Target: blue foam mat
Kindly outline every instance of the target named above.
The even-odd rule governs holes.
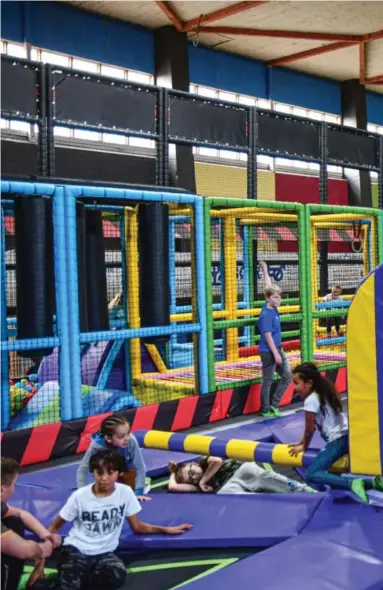
[[[383,561],[352,548],[304,535],[301,535],[236,563],[217,572],[187,585],[189,590],[210,590],[215,587],[224,590],[232,590],[237,587],[247,589],[258,588],[264,590],[302,590],[306,589],[315,590],[382,590],[383,585],[382,581]]]
[[[175,549],[241,547],[269,547],[298,534],[311,518],[323,498],[323,494],[297,494],[262,494],[241,496],[209,495],[192,494],[187,496],[180,494],[158,494],[149,502],[143,503],[140,518],[146,522],[170,526],[187,522],[193,525],[193,529],[189,532],[179,536],[160,535],[140,536],[133,534],[126,523],[120,541],[120,549]],[[25,509],[37,516],[44,525],[48,526],[59,512],[68,497],[68,490],[52,490],[27,486],[18,486],[11,504],[19,509]],[[70,525],[62,528],[65,535]]]

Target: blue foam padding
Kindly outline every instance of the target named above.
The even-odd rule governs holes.
[[[333,543],[337,543],[370,554],[383,561],[383,509],[358,503],[347,494],[339,500],[334,499],[330,496],[325,497],[303,532],[306,535],[324,540]],[[383,568],[382,570],[382,589],[383,587]]]
[[[298,442],[303,436],[305,424],[304,417],[304,411],[298,411],[298,412],[276,420],[272,420],[268,421],[268,426],[276,442],[283,444],[289,444]],[[312,450],[321,450],[325,444],[319,432],[316,430],[310,444],[309,448]]]
[[[189,494],[187,497],[181,494],[159,494],[154,496],[151,502],[143,503],[140,518],[144,521],[153,524],[172,526],[178,524],[189,523],[194,526],[191,531],[179,536],[165,535],[138,536],[133,534],[126,523],[120,541],[120,549],[178,549],[236,547],[269,547],[298,534],[312,516],[323,498],[322,494],[298,494],[264,494],[237,496]],[[11,503],[15,508],[27,510],[38,517],[45,526],[49,526],[62,507],[69,495],[69,490],[51,490],[26,486],[18,486]],[[67,524],[62,533],[69,531]]]
[[[382,590],[382,582],[383,562],[379,559],[374,559],[364,553],[346,546],[333,543],[317,538],[304,535],[300,535],[255,555],[242,560],[217,572],[190,583],[186,587],[191,590],[210,590],[215,587],[224,590],[233,590],[233,588],[259,588],[263,590],[298,590],[302,589],[319,590]]]

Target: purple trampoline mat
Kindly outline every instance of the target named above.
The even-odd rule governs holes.
[[[127,523],[124,527],[120,541],[120,549],[176,549],[242,547],[269,547],[298,534],[315,512],[323,497],[321,494],[298,494],[259,494],[255,496],[239,496],[205,495],[202,502],[200,494],[193,494],[186,496],[179,494],[156,494],[150,502],[143,503],[140,518],[146,522],[170,526],[187,522],[193,525],[193,530],[180,536],[157,535],[138,536],[133,534]],[[27,486],[18,486],[12,501],[12,506],[27,510],[38,517],[45,526],[49,526],[62,507],[68,497],[68,490],[52,490]],[[70,525],[66,525],[61,532],[66,533]]]
[[[299,411],[295,413],[277,420],[268,420],[267,424],[275,441],[285,444],[297,443],[302,437],[304,430],[304,411]],[[318,431],[316,431],[310,443],[310,449],[317,450],[321,450],[324,446],[324,442]]]
[[[231,590],[236,587],[249,588],[259,587],[263,590],[298,590],[302,589],[319,590],[382,590],[382,583],[383,561],[356,549],[317,538],[313,538],[303,534],[288,540],[276,546],[240,561],[213,574],[191,583],[186,587],[192,590],[211,590],[211,588],[220,588],[220,590]]]

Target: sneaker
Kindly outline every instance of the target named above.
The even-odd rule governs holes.
[[[151,486],[151,479],[150,477],[146,477],[145,481],[144,494],[145,495],[146,495],[150,492]]]
[[[281,412],[280,412],[279,408],[272,405],[271,407],[271,411],[274,415],[275,417],[279,417],[281,416]]]
[[[372,479],[373,490],[374,489],[379,491],[383,491],[383,477],[379,476],[377,476]]]
[[[276,416],[273,411],[269,410],[270,411],[262,411],[261,414],[263,417],[268,418],[276,418]]]
[[[369,502],[365,487],[365,482],[361,479],[357,479],[353,480],[351,487],[351,489],[355,495],[359,497],[359,498],[363,503],[368,504]]]

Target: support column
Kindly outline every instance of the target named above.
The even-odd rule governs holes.
[[[171,26],[165,26],[155,31],[155,41],[154,45],[155,55],[155,82],[157,86],[188,92],[190,83],[189,74],[189,67],[187,33],[181,33]],[[169,146],[169,182],[170,186],[176,186],[196,193],[196,186],[194,162],[194,157],[192,151],[192,146],[176,145],[173,144]],[[166,116],[165,125],[168,119],[166,112]]]
[[[360,84],[359,80],[355,79],[341,83],[341,99],[342,121],[343,125],[365,130],[367,129],[367,111],[365,87]],[[354,206],[371,207],[372,203],[371,180],[369,171],[365,170],[357,170],[344,168],[344,176],[349,184],[349,205]]]

